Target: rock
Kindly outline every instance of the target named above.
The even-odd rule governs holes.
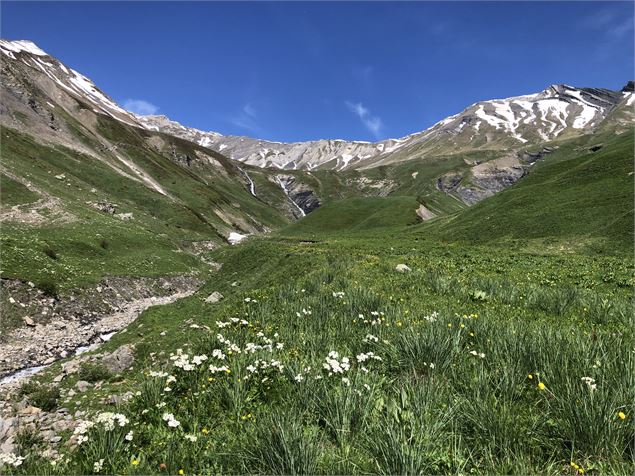
[[[134,362],[133,346],[127,344],[120,347],[113,352],[102,357],[102,364],[109,370],[114,373],[119,373],[129,368]]]
[[[53,382],[57,383],[61,381],[64,377],[64,376],[65,375],[61,374],[57,376],[53,379]]]
[[[102,202],[93,203],[92,206],[98,210],[109,214],[115,214],[118,205],[116,204],[105,201],[100,201]]]
[[[4,441],[15,434],[15,426],[16,418],[0,418],[0,441]]]
[[[0,446],[0,453],[14,453],[15,449],[14,440],[14,436],[9,436]]]
[[[86,381],[81,380],[76,383],[75,387],[79,392],[83,393],[87,391],[90,386],[90,383]]]
[[[32,406],[27,406],[27,407],[19,411],[20,416],[21,415],[32,415],[37,414],[42,412],[43,411],[39,408]]]
[[[398,264],[395,269],[397,270],[395,271],[402,273],[406,273],[411,271],[411,268],[404,264]]]
[[[120,214],[116,214],[115,216],[123,221],[128,221],[133,219],[133,213],[118,213]]]
[[[55,178],[59,180],[64,180],[65,178],[65,174],[58,174],[60,175],[56,175]]]
[[[29,316],[23,316],[22,319],[26,325],[31,327],[35,327],[35,323],[31,317]]]
[[[210,303],[215,303],[220,301],[224,297],[220,292],[216,291],[211,294],[205,299],[205,302]]]

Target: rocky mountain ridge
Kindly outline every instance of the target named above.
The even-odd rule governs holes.
[[[521,96],[477,102],[459,113],[444,119],[427,129],[401,138],[372,142],[330,139],[289,143],[276,142],[247,137],[223,135],[212,131],[208,132],[184,126],[161,115],[139,116],[125,110],[103,92],[89,79],[53,58],[33,43],[25,40],[15,41],[0,40],[0,51],[5,59],[9,58],[41,71],[57,88],[91,105],[94,113],[108,115],[128,125],[164,133],[190,141],[250,165],[290,170],[328,169],[333,170],[362,169],[404,160],[423,154],[442,154],[470,150],[512,150],[591,132],[598,127],[616,110],[621,110],[628,123],[634,119],[633,108],[635,97],[632,80],[620,91],[598,88],[578,88],[566,85],[553,85],[538,93]],[[59,126],[54,121],[53,104],[51,108],[49,127],[54,130]],[[38,114],[47,115],[49,111],[37,110]]]
[[[137,120],[146,128],[181,137],[224,154],[231,158],[254,166],[287,169],[331,169],[338,170],[362,168],[404,160],[404,151],[436,153],[443,153],[456,148],[463,150],[494,149],[518,149],[526,145],[537,144],[588,133],[598,126],[617,108],[625,106],[634,118],[632,107],[635,102],[632,80],[620,91],[597,88],[577,88],[566,85],[553,85],[536,94],[479,102],[470,106],[460,113],[446,118],[424,131],[396,139],[390,139],[373,143],[356,141],[328,140],[288,143],[282,143],[237,136],[225,136],[216,132],[208,132],[186,127],[164,116],[137,116]]]

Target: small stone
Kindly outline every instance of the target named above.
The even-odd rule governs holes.
[[[395,269],[397,270],[395,271],[402,273],[406,273],[411,271],[411,268],[404,264],[398,264]]]
[[[220,292],[216,291],[211,294],[205,299],[205,302],[210,303],[215,303],[220,301],[220,300],[224,298],[224,297]]]
[[[88,390],[89,386],[90,388],[90,383],[86,381],[81,380],[76,383],[75,387],[79,392],[83,393]]]
[[[22,319],[27,326],[33,327],[35,326],[35,322],[33,320],[30,316],[23,316]]]

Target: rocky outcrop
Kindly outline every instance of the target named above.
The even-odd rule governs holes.
[[[70,295],[59,297],[48,296],[32,284],[14,280],[2,280],[3,296],[2,333],[0,337],[0,378],[24,368],[50,364],[58,359],[70,356],[79,347],[102,341],[99,336],[107,335],[124,328],[148,307],[169,303],[193,293],[202,282],[193,275],[180,275],[163,278],[136,278],[116,277],[106,278],[98,285],[80,290]]]
[[[447,173],[437,179],[437,188],[447,194],[451,194],[458,197],[467,205],[472,205],[511,186],[528,173],[529,168],[538,160],[553,152],[554,148],[544,148],[538,151],[514,153],[482,163],[475,164],[468,171]]]
[[[287,175],[279,174],[275,176],[278,183],[289,200],[300,213],[302,217],[320,206],[320,201],[308,184],[301,181],[294,175]]]

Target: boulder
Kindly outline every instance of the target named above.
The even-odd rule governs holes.
[[[134,360],[133,345],[126,344],[118,348],[117,350],[102,357],[102,364],[109,370],[114,373],[119,373],[129,368],[133,364]]]

